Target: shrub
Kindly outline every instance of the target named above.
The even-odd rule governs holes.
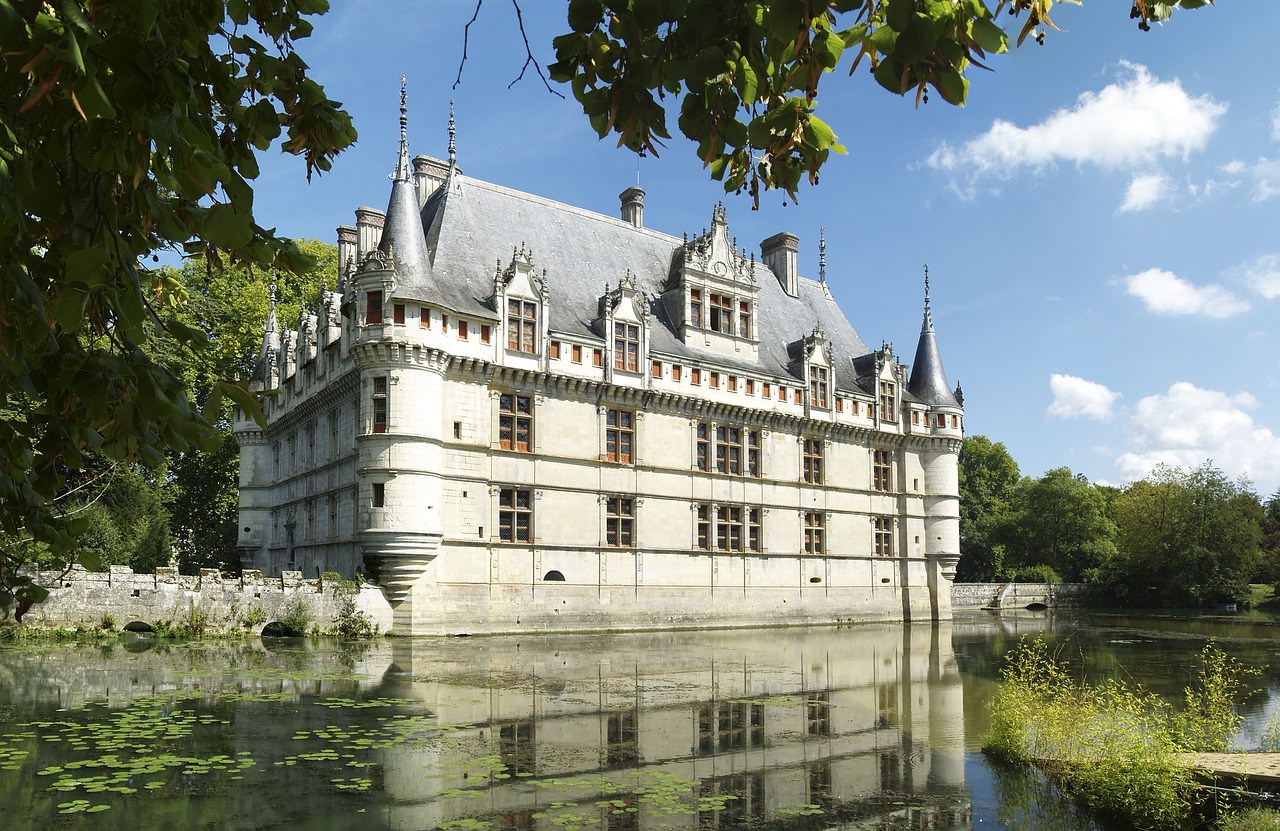
[[[357,608],[353,600],[349,597],[343,599],[335,620],[335,633],[340,637],[350,639],[370,639],[378,636],[378,626],[369,615]]]
[[[1010,577],[1011,582],[1026,583],[1038,583],[1055,584],[1063,582],[1061,576],[1050,566],[1046,564],[1034,564],[1036,565],[1023,566],[1014,571]]]
[[[287,629],[300,635],[305,635],[309,632],[313,619],[312,611],[301,596],[294,595],[281,609],[280,623]]]

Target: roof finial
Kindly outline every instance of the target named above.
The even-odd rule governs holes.
[[[931,331],[933,327],[932,323],[930,296],[930,287],[928,266],[925,263],[924,268],[924,327],[926,331]]]
[[[825,227],[820,225],[819,252],[819,275],[820,281],[824,286],[827,282],[826,273],[826,256],[825,233]]]
[[[277,287],[275,275],[273,273],[269,286],[269,313],[266,325],[266,332],[274,332],[277,328],[277,312],[276,308],[277,298]]]
[[[456,165],[456,128],[454,112],[454,102],[450,101],[450,106],[448,124],[448,160],[451,168]]]
[[[400,112],[399,120],[400,128],[399,156],[395,176],[395,181],[409,181],[410,173],[407,133],[407,98],[406,94],[407,78],[401,75]]]

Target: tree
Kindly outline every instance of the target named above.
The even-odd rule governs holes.
[[[325,0],[147,0],[143,2],[0,0],[0,273],[0,392],[0,530],[8,540],[34,540],[67,554],[84,523],[70,518],[56,501],[70,472],[83,468],[91,453],[128,464],[160,465],[166,451],[215,442],[218,434],[194,408],[181,378],[161,364],[153,349],[156,332],[168,333],[192,362],[202,361],[206,335],[179,320],[183,290],[170,271],[148,268],[160,249],[200,255],[212,266],[230,263],[289,272],[305,270],[311,261],[295,246],[255,222],[251,181],[258,173],[256,155],[283,136],[282,150],[302,156],[307,176],[329,169],[333,156],[356,139],[349,116],[310,79],[293,43],[311,34],[309,16],[326,11]],[[0,613],[28,607],[42,592],[16,575],[23,548],[15,543],[0,551]],[[209,396],[216,408],[227,395],[254,409],[245,387],[220,378]]]
[[[1067,467],[1049,470],[1039,479],[1023,479],[1007,521],[999,533],[1006,543],[1009,567],[1047,565],[1065,580],[1078,581],[1091,578],[1098,567],[1115,554],[1115,526],[1107,514],[1105,497],[1091,485],[1083,475],[1074,475]]]
[[[655,154],[669,134],[663,100],[669,95],[679,100],[678,129],[697,144],[697,153],[714,178],[724,181],[726,191],[748,190],[758,202],[760,188],[781,188],[794,199],[802,177],[814,185],[831,152],[845,153],[832,128],[816,116],[819,81],[845,65],[851,74],[864,64],[880,86],[901,96],[913,91],[918,105],[932,92],[953,105],[964,105],[968,92],[967,70],[1008,49],[1010,34],[997,21],[1003,10],[1018,19],[1017,45],[1030,37],[1043,44],[1046,30],[1056,28],[1049,16],[1054,0],[702,0],[568,0],[568,22],[572,31],[553,40],[558,60],[549,68],[553,79],[569,84],[600,138],[616,132],[619,146]],[[1200,8],[1213,0],[1133,0],[1129,13],[1142,29],[1169,17],[1175,8]]]
[[[1246,483],[1231,481],[1209,461],[1191,470],[1165,466],[1157,467],[1148,478],[1131,484],[1116,500],[1114,508],[1118,530],[1118,553],[1098,571],[1105,589],[1118,599],[1158,605],[1197,606],[1209,603],[1238,601],[1247,597],[1249,580],[1257,566],[1264,510]]]
[[[1017,464],[1002,443],[993,443],[986,436],[974,435],[965,438],[959,457],[960,529],[960,559],[957,569],[957,580],[968,582],[983,582],[999,579],[1002,575],[1003,545],[999,543],[998,531],[1005,523],[1021,477]]]

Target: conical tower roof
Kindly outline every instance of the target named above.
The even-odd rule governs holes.
[[[394,297],[420,300],[429,299],[432,270],[426,237],[423,227],[408,152],[405,84],[402,78],[400,117],[400,138],[399,155],[379,247],[380,252],[394,257],[397,277]]]
[[[925,273],[924,313],[922,328],[908,385],[909,392],[924,403],[959,408],[960,405],[951,391],[945,375],[936,340],[930,306],[928,270],[926,266]]]

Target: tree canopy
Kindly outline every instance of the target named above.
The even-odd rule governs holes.
[[[664,98],[679,101],[678,129],[695,143],[704,167],[730,191],[748,190],[758,202],[760,189],[780,188],[794,198],[803,179],[814,185],[829,154],[846,152],[831,127],[817,115],[819,84],[833,71],[866,69],[882,88],[902,96],[912,92],[918,105],[932,93],[951,104],[964,105],[969,91],[968,71],[1028,37],[1044,44],[1046,32],[1057,28],[1050,16],[1053,0],[656,0],[568,0],[569,32],[553,40],[558,60],[550,66],[551,78],[568,84],[601,138],[616,132],[619,146],[655,154],[670,134]],[[1128,15],[1143,29],[1170,16],[1175,8],[1192,9],[1211,4],[1213,0],[1132,0]],[[999,22],[1002,11],[1015,18],[1008,30]]]
[[[957,579],[964,582],[981,582],[994,580],[1003,573],[1004,546],[999,535],[1016,496],[1021,477],[1018,466],[1002,442],[993,442],[982,434],[965,437],[959,457],[960,521],[960,561],[957,567]]]
[[[194,361],[202,361],[207,334],[179,318],[185,291],[172,272],[151,267],[159,250],[201,255],[207,262],[297,273],[309,267],[310,257],[254,220],[252,180],[258,175],[257,155],[278,141],[285,151],[300,155],[306,176],[329,169],[333,156],[356,139],[349,116],[306,74],[307,66],[293,46],[313,29],[307,17],[327,11],[326,0],[149,0],[145,2],[0,0],[0,307],[0,408],[0,531],[13,540],[32,538],[66,552],[84,523],[70,520],[56,503],[69,471],[80,469],[92,453],[126,464],[160,465],[166,451],[216,443],[219,435],[194,407],[182,378],[165,366],[155,349],[162,332]],[[12,545],[0,551],[0,612],[29,605],[41,592],[15,575],[20,556]],[[225,378],[215,381],[210,398],[215,407],[224,395],[254,405],[244,388]]]

